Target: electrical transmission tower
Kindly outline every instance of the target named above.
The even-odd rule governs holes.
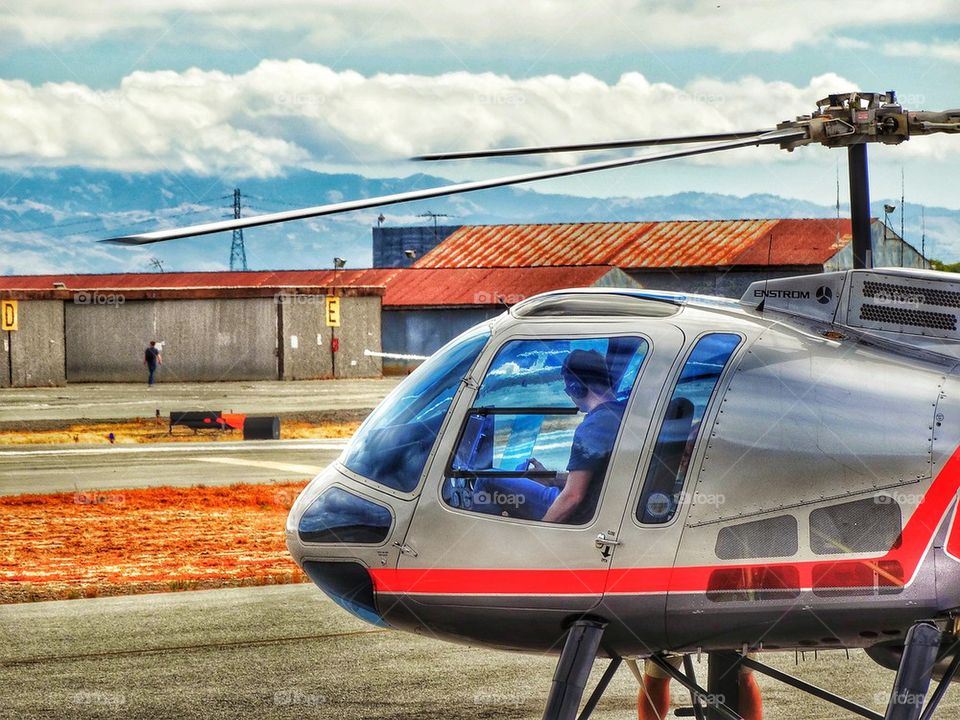
[[[230,271],[240,270],[244,271],[248,270],[242,228],[233,230],[230,259]],[[239,188],[235,188],[233,192],[233,204],[234,218],[238,220],[241,216],[241,194]]]

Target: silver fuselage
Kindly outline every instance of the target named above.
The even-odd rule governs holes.
[[[952,556],[960,537],[951,538],[960,473],[960,460],[953,459],[960,441],[960,391],[954,358],[825,321],[748,308],[722,299],[688,299],[669,317],[516,317],[507,313],[490,323],[491,334],[470,375],[478,379],[504,342],[526,337],[640,336],[650,347],[626,410],[596,514],[587,525],[568,526],[471,513],[444,503],[440,489],[466,415],[477,391],[475,382],[464,382],[456,393],[421,476],[410,493],[387,488],[334,463],[308,485],[289,514],[286,543],[299,566],[353,563],[368,570],[376,615],[392,627],[452,640],[516,650],[552,651],[572,618],[588,615],[608,620],[603,646],[620,655],[646,655],[654,651],[733,648],[858,647],[899,639],[916,619],[939,616],[960,605],[960,562]],[[670,393],[684,359],[700,336],[720,330],[741,335],[741,343],[725,368],[701,423],[678,511],[670,522],[655,525],[638,522],[635,510]],[[339,486],[389,509],[392,519],[386,540],[376,544],[304,543],[296,528],[305,509],[330,486]],[[618,543],[597,547],[598,534]]]

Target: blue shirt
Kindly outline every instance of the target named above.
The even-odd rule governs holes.
[[[588,471],[592,474],[586,496],[568,522],[576,524],[587,522],[592,516],[598,500],[604,477],[609,462],[625,408],[625,401],[612,400],[599,405],[589,412],[575,431],[567,471]]]

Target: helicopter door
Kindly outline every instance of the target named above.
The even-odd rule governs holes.
[[[613,560],[604,598],[604,607],[635,645],[641,627],[643,636],[639,638],[646,647],[664,647],[667,642],[665,619],[668,593],[686,592],[686,575],[674,566],[684,523],[679,521],[691,502],[708,502],[710,498],[692,496],[690,490],[694,454],[700,445],[701,427],[708,428],[711,416],[716,413],[715,400],[721,377],[742,340],[738,333],[704,333],[693,341],[675,376],[648,408],[655,422],[651,431],[650,451],[637,468],[637,487],[617,539],[621,544]]]
[[[536,335],[516,333],[488,346],[469,380],[475,391],[462,393],[437,450],[401,553],[393,593],[406,595],[419,606],[460,606],[551,609],[564,612],[585,611],[600,603],[620,527],[652,411],[684,342],[681,330],[661,320],[632,319],[627,323],[605,321],[601,333],[596,322],[539,322]]]

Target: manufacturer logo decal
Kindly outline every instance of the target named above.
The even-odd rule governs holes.
[[[817,300],[820,304],[825,304],[829,303],[832,299],[833,294],[831,289],[826,286],[820,286],[816,291],[815,295]]]
[[[772,290],[756,289],[753,296],[760,298],[772,298],[795,299],[809,299],[810,295],[809,291],[791,290],[784,290],[776,289]]]

